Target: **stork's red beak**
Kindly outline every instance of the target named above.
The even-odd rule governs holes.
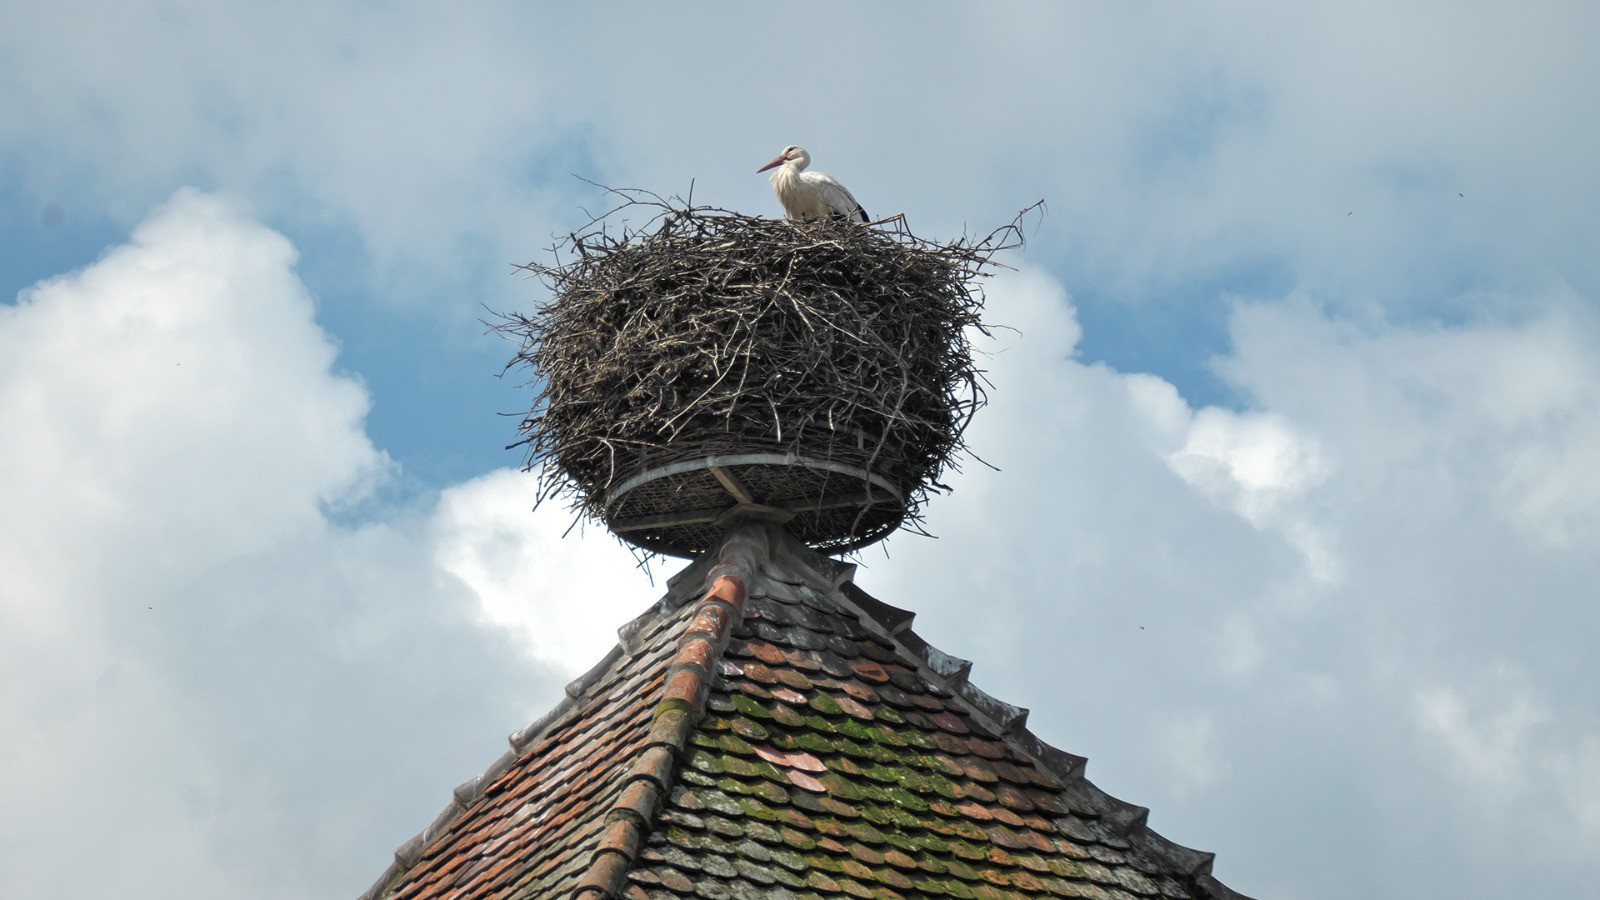
[[[787,157],[784,153],[780,155],[757,170],[757,173],[763,172],[773,168],[787,161]]]

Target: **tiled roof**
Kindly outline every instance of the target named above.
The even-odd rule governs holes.
[[[454,802],[429,829],[401,848],[394,864],[364,898],[807,898],[1239,898],[1209,874],[1212,856],[1169,843],[1144,825],[1145,811],[1103,794],[1083,777],[1083,760],[1043,744],[1024,727],[1026,712],[989,697],[967,682],[969,664],[928,646],[909,629],[911,614],[878,602],[848,582],[854,568],[817,555],[779,530],[748,525],[673,580],[666,599],[622,630],[622,643],[598,667],[569,687],[566,702],[512,739],[512,749],[485,774],[457,789]]]

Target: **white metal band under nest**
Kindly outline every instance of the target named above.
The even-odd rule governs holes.
[[[884,478],[868,470],[832,461],[811,459],[792,453],[780,453],[761,452],[708,457],[675,462],[649,470],[629,478],[607,493],[604,506],[608,511],[629,492],[644,484],[671,476],[695,471],[749,465],[771,465],[794,466],[827,471],[852,477],[886,491],[898,504],[905,505],[904,495]]]

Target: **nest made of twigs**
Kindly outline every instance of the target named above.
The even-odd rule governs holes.
[[[634,192],[619,192],[626,202],[553,246],[554,261],[521,267],[544,281],[554,296],[532,316],[506,314],[494,327],[521,345],[507,369],[526,365],[537,397],[519,426],[528,468],[541,472],[539,500],[565,495],[581,511],[649,550],[690,555],[715,536],[715,529],[645,529],[635,516],[646,508],[625,510],[617,492],[663,471],[698,471],[707,486],[730,487],[727,471],[691,460],[788,459],[795,465],[745,469],[762,481],[759,498],[733,480],[730,490],[746,510],[811,511],[803,537],[820,549],[839,552],[875,540],[906,521],[917,522],[929,491],[962,449],[965,428],[985,400],[983,372],[974,363],[968,330],[983,329],[981,278],[997,252],[1021,243],[1016,221],[981,240],[937,243],[916,237],[901,225],[892,230],[833,220],[785,221],[672,202]],[[688,507],[706,500],[681,483],[664,492],[655,484],[655,520],[694,518]],[[852,495],[865,487],[866,502],[854,506],[823,495]],[[617,221],[644,212],[644,225]]]

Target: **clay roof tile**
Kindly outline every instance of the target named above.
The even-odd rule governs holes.
[[[1173,844],[1148,829],[1143,809],[1111,798],[1082,777],[1083,760],[1045,744],[1025,728],[1026,712],[985,694],[970,683],[971,663],[932,648],[910,629],[912,614],[871,598],[849,581],[854,569],[819,556],[774,527],[744,526],[670,582],[668,596],[619,632],[620,645],[573,685],[555,710],[510,738],[511,749],[483,775],[462,785],[435,823],[396,853],[396,861],[363,899],[553,897],[644,900],[684,897],[1174,898],[1243,899],[1210,875],[1211,856]]]

